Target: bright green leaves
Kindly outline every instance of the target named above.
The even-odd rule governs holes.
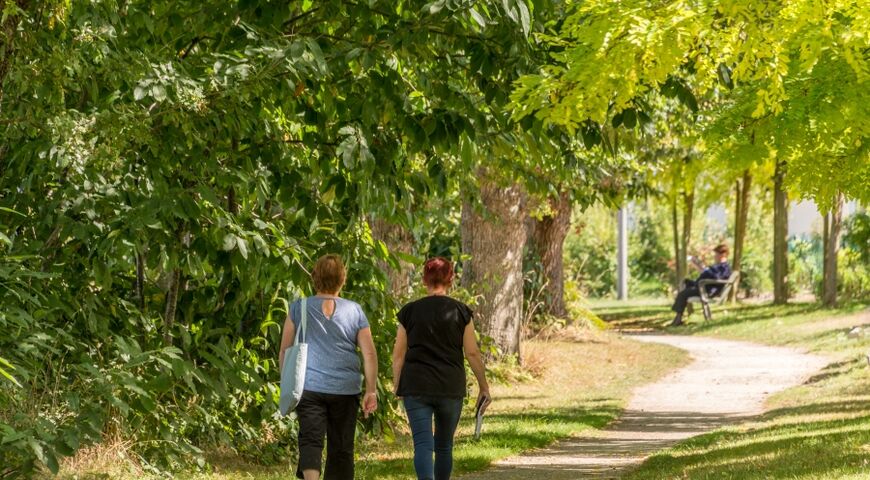
[[[6,360],[0,357],[0,375],[17,387],[21,388],[21,385],[15,377],[11,373],[14,369],[13,365]]]
[[[669,1],[650,9],[647,2],[592,0],[573,6],[558,36],[541,36],[554,50],[550,64],[518,80],[512,98],[515,120],[533,115],[545,122],[584,132],[588,122],[633,128],[647,109],[637,108],[636,99],[650,100],[658,93],[678,100],[703,121],[713,121],[700,126],[717,147],[717,155],[750,140],[789,160],[789,181],[798,195],[811,196],[823,204],[840,190],[855,198],[867,198],[866,171],[868,128],[864,94],[868,89],[870,30],[867,9],[850,0],[825,3],[788,1],[773,6],[748,0],[695,2]],[[586,146],[598,143],[587,133],[582,136]]]

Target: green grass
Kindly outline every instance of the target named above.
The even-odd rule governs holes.
[[[785,306],[758,305],[726,306],[714,308],[713,321],[705,322],[699,313],[694,314],[685,328],[664,327],[672,316],[667,306],[630,305],[626,307],[610,306],[595,311],[614,326],[629,329],[659,329],[674,333],[711,336],[791,347],[830,357],[831,364],[803,385],[775,395],[769,400],[767,413],[747,423],[719,430],[688,440],[653,456],[628,476],[628,480],[667,479],[819,479],[870,478],[870,370],[866,357],[870,350],[870,337],[851,339],[846,335],[855,325],[870,324],[870,313],[867,303],[854,303],[835,310],[825,310],[816,304],[805,303]]]
[[[689,359],[682,351],[661,345],[648,345],[604,333],[600,334],[583,334],[581,338],[564,338],[547,342],[535,341],[527,344],[525,354],[529,367],[540,372],[534,381],[511,385],[503,384],[493,386],[494,402],[488,412],[482,439],[476,442],[472,436],[473,428],[470,407],[464,412],[458,433],[454,454],[454,472],[458,474],[482,470],[496,460],[531,449],[547,446],[557,440],[591,429],[601,428],[618,417],[634,386],[656,380],[671,370],[687,363]],[[415,478],[412,465],[413,447],[407,432],[402,432],[392,444],[377,440],[362,442],[357,449],[357,479],[387,480]],[[191,480],[234,480],[238,479],[275,480],[289,478],[292,466],[265,467],[247,464],[237,458],[215,458],[213,471],[206,474],[189,474],[179,477]]]

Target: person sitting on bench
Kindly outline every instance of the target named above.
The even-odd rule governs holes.
[[[676,314],[671,326],[679,326],[683,324],[682,317],[690,297],[700,296],[700,290],[698,286],[698,282],[705,279],[726,280],[731,276],[731,268],[728,259],[729,250],[727,244],[721,243],[714,248],[715,258],[715,264],[704,268],[696,257],[691,257],[693,266],[702,271],[697,280],[684,280],[683,289],[678,293],[672,309]],[[704,288],[706,288],[708,296],[712,297],[718,295],[722,289],[722,285],[709,285]]]

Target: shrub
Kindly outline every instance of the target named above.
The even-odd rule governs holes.
[[[865,265],[870,264],[870,214],[863,212],[859,212],[850,216],[845,222],[843,240],[844,245],[854,252],[862,260]]]
[[[671,255],[656,227],[655,221],[651,214],[641,211],[638,216],[636,225],[629,238],[629,261],[633,278],[643,280],[660,282],[666,288],[672,274],[668,264]]]
[[[584,296],[599,297],[614,294],[616,266],[615,224],[612,213],[602,208],[591,208],[575,216],[574,222],[565,242],[564,249],[565,270],[566,280],[575,281]]]
[[[861,251],[847,247],[840,250],[838,257],[838,295],[840,300],[860,300],[870,297],[870,267]]]

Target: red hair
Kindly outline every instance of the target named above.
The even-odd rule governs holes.
[[[435,257],[426,261],[424,265],[423,280],[424,284],[431,287],[444,286],[449,286],[452,282],[454,272],[452,262],[444,257]]]

